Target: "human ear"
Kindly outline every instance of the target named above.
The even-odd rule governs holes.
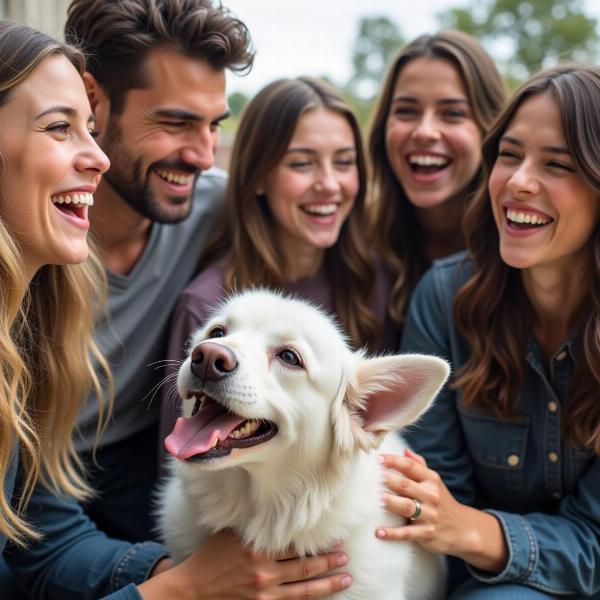
[[[96,122],[96,127],[98,131],[103,131],[110,115],[110,101],[104,89],[92,74],[87,71],[82,75],[85,88]]]

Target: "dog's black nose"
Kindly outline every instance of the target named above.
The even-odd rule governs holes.
[[[220,344],[212,342],[204,342],[194,348],[191,355],[191,369],[192,373],[203,380],[218,380],[225,377],[237,367],[237,361],[233,352],[226,347]]]

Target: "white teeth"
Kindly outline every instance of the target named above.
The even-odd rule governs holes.
[[[162,170],[157,170],[156,173],[163,179],[169,182],[174,183],[181,185],[187,184],[193,179],[194,175],[181,175],[174,173]]]
[[[549,223],[551,219],[543,217],[539,215],[531,213],[526,213],[522,212],[512,209],[507,209],[507,220],[518,223],[529,223],[535,225],[543,225]]]
[[[439,167],[444,166],[449,163],[448,159],[439,156],[425,155],[409,155],[409,163],[419,166],[437,166]]]
[[[81,192],[70,195],[57,195],[51,197],[51,201],[55,204],[64,204],[85,205],[92,206],[94,203],[93,196],[91,193]]]
[[[317,205],[315,204],[302,206],[303,210],[310,214],[314,214],[326,216],[333,214],[338,210],[338,204],[334,203],[329,203],[327,204],[321,204]]]
[[[239,427],[232,431],[229,435],[230,438],[239,439],[247,438],[258,430],[260,425],[258,421],[254,420],[249,420],[245,422],[243,427]]]

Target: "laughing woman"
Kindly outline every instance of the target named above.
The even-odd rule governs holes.
[[[277,80],[259,92],[247,107],[241,120],[233,150],[224,224],[204,259],[206,268],[184,292],[175,310],[170,343],[170,359],[180,360],[191,333],[206,320],[210,310],[225,292],[255,286],[263,286],[287,291],[315,302],[336,315],[354,346],[375,350],[390,347],[393,331],[386,323],[386,281],[365,241],[365,210],[366,168],[358,123],[349,106],[335,90],[323,81],[307,78]],[[174,388],[169,385],[163,407],[162,440],[175,420],[175,410],[169,400]]]
[[[467,202],[474,194],[481,179],[481,142],[505,99],[504,84],[494,62],[475,39],[459,31],[443,31],[433,35],[422,35],[403,48],[391,63],[378,100],[369,137],[369,154],[372,165],[370,193],[375,214],[375,244],[393,279],[388,308],[395,322],[401,327],[405,319],[410,297],[418,281],[435,258],[446,256],[464,248],[461,224]]]
[[[81,403],[90,386],[101,389],[92,364],[92,357],[106,367],[92,338],[93,306],[99,307],[98,290],[103,290],[104,274],[96,258],[87,259],[88,206],[102,173],[108,168],[108,159],[99,149],[92,137],[93,119],[80,74],[83,69],[83,55],[31,29],[0,20],[0,217],[0,457],[0,554],[8,542],[21,546],[39,537],[26,520],[24,509],[37,482],[55,493],[68,493],[84,499],[90,492],[82,478],[71,435]]]
[[[436,262],[415,291],[403,337],[403,350],[441,355],[451,361],[456,377],[409,438],[418,454],[387,458],[387,464],[400,472],[389,480],[388,508],[414,520],[406,527],[378,532],[386,539],[413,539],[430,550],[460,558],[467,565],[470,578],[451,596],[455,599],[587,597],[600,598],[600,166],[600,69],[569,66],[542,71],[523,85],[497,120],[483,146],[486,183],[466,213],[466,236],[470,252]]]

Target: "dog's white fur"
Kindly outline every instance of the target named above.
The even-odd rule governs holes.
[[[210,321],[192,337],[192,348],[204,341],[217,324],[225,328],[225,337],[210,340],[232,349],[239,365],[222,383],[209,385],[205,392],[237,414],[250,419],[267,419],[277,424],[278,434],[267,442],[250,448],[234,449],[228,456],[199,463],[173,460],[172,474],[160,498],[160,530],[177,563],[197,548],[208,535],[224,528],[233,528],[254,548],[272,553],[294,547],[301,556],[327,551],[335,540],[341,540],[351,562],[345,567],[354,579],[352,587],[335,595],[340,599],[414,600],[443,598],[444,580],[442,561],[411,542],[382,541],[375,537],[376,526],[404,524],[403,519],[386,511],[381,505],[382,470],[377,458],[380,452],[402,454],[405,446],[397,434],[383,435],[413,423],[428,407],[448,376],[448,363],[436,357],[405,355],[366,358],[363,352],[352,352],[334,322],[321,311],[305,302],[258,289],[237,295],[220,306]],[[177,388],[185,399],[193,381],[189,356],[180,369]],[[301,355],[303,368],[287,366],[276,354],[287,347]],[[183,406],[183,415],[190,416],[195,399],[186,399]]]

